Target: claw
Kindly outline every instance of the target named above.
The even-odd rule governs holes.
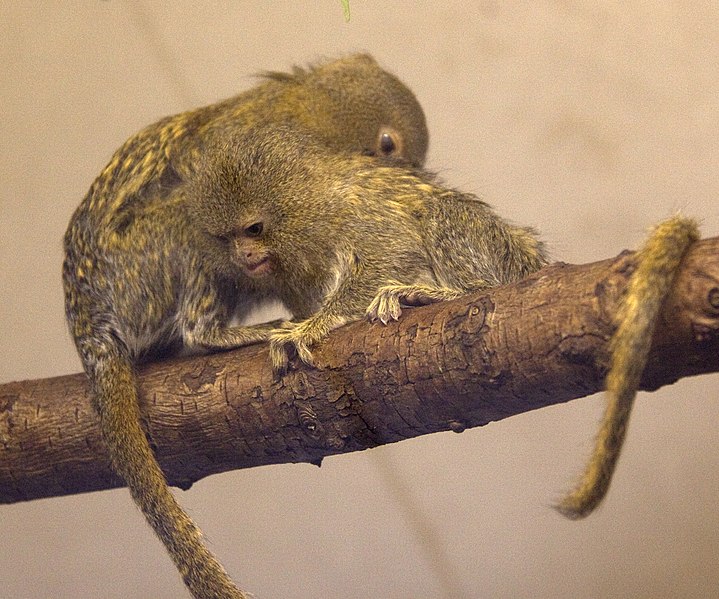
[[[305,343],[301,341],[295,341],[295,348],[298,356],[301,361],[311,366],[314,366],[314,362],[313,357],[311,352]]]
[[[302,362],[312,366],[314,365],[313,357],[306,340],[307,336],[303,329],[293,324],[293,326],[280,329],[274,331],[271,336],[270,347],[270,357],[272,362],[273,372],[277,375],[285,374],[288,370],[290,358],[290,353],[294,353]]]
[[[366,316],[370,322],[374,322],[378,319],[377,306],[377,298],[375,297],[371,302],[366,311]]]
[[[398,298],[394,297],[389,309],[390,315],[393,320],[398,321],[402,313],[401,304]]]
[[[372,301],[367,311],[367,315],[370,321],[374,322],[378,320],[386,325],[391,321],[398,321],[402,313],[400,296],[389,289],[382,289]]]
[[[284,342],[273,339],[270,344],[270,356],[273,372],[277,377],[287,373],[289,362],[289,357]]]

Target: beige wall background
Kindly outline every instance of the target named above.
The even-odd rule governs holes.
[[[588,263],[639,245],[648,226],[680,209],[701,219],[705,236],[719,235],[719,75],[719,9],[715,2],[476,1],[412,2],[352,1],[352,21],[344,23],[339,0],[253,2],[50,1],[4,2],[0,8],[0,259],[0,382],[75,372],[81,368],[65,327],[60,279],[61,237],[72,212],[115,148],[136,130],[162,116],[230,96],[254,84],[250,74],[364,49],[410,85],[425,108],[431,133],[429,165],[453,185],[479,193],[511,219],[539,227],[557,259]],[[211,477],[178,494],[234,577],[263,599],[465,597],[719,597],[719,403],[719,375],[683,380],[656,393],[640,395],[622,461],[609,498],[598,513],[582,523],[566,522],[548,507],[580,470],[602,409],[600,396],[531,413],[460,434],[438,434],[362,453],[326,459],[321,469],[306,465],[272,466]],[[167,598],[185,596],[178,575],[123,490],[0,506],[0,598]],[[416,513],[408,516],[397,494],[407,492]]]

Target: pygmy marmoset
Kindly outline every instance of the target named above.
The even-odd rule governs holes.
[[[188,211],[188,191],[208,139],[221,133],[239,147],[257,141],[246,133],[260,123],[271,131],[281,126],[301,130],[330,153],[350,153],[396,159],[417,165],[423,163],[428,139],[424,115],[412,92],[367,55],[354,55],[307,69],[296,68],[291,74],[269,73],[262,84],[234,98],[160,120],[132,137],[118,150],[92,186],[71,220],[64,240],[65,256],[63,271],[67,320],[94,394],[94,402],[113,467],[126,482],[133,497],[171,555],[194,598],[245,598],[203,543],[200,530],[180,508],[169,489],[141,425],[134,366],[142,360],[173,353],[183,347],[209,349],[233,347],[265,339],[270,327],[228,327],[231,317],[241,317],[265,293],[248,274],[226,259],[225,249],[193,224]],[[233,184],[242,188],[244,174],[236,169]]]
[[[272,366],[281,373],[287,366],[287,349],[292,348],[303,362],[312,363],[310,347],[338,326],[367,314],[384,322],[400,317],[402,303],[413,305],[454,298],[466,292],[511,282],[543,267],[548,256],[532,229],[511,226],[476,197],[443,187],[432,175],[417,169],[372,163],[360,156],[332,156],[308,139],[291,133],[258,131],[256,143],[240,147],[223,141],[205,156],[207,176],[197,177],[193,215],[201,228],[217,240],[228,261],[238,265],[262,290],[279,296],[297,320],[271,333]],[[611,365],[607,378],[608,406],[593,455],[581,483],[558,506],[559,511],[571,518],[584,517],[605,497],[624,437],[629,414],[651,342],[655,319],[688,246],[699,237],[694,221],[678,216],[659,225],[637,257],[638,265],[617,317],[618,328],[611,342]],[[241,172],[243,185],[240,190],[235,182]]]
[[[292,347],[303,361],[311,362],[310,346],[325,337],[329,331],[366,313],[383,321],[400,316],[400,300],[414,304],[453,298],[467,292],[511,282],[539,269],[548,260],[543,246],[532,229],[510,225],[477,197],[442,186],[431,173],[405,166],[380,163],[362,156],[332,154],[305,135],[289,130],[258,128],[253,144],[239,145],[230,140],[220,140],[203,158],[204,167],[193,180],[189,198],[197,227],[215,241],[218,254],[252,279],[259,292],[278,297],[296,319],[271,335],[271,352],[275,369],[281,372],[286,364],[286,348]]]

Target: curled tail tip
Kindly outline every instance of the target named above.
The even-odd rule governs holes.
[[[554,510],[566,518],[572,520],[582,520],[589,516],[599,505],[604,498],[604,494],[598,495],[587,495],[577,491],[572,491],[552,506]]]
[[[599,479],[594,478],[591,472],[587,472],[578,485],[553,506],[556,511],[565,517],[572,520],[577,520],[584,519],[596,510],[603,501],[608,492],[611,475],[609,477],[603,476]]]
[[[608,493],[618,454],[614,452],[600,451],[595,450],[595,454],[588,464],[587,468],[573,489],[564,495],[564,497],[553,506],[555,510],[567,518],[573,520],[583,519],[590,515],[602,502]]]

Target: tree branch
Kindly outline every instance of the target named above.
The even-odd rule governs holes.
[[[614,329],[612,318],[635,262],[631,252],[613,259],[585,265],[555,264],[518,283],[431,306],[406,310],[399,322],[386,326],[357,322],[336,330],[315,352],[317,368],[297,367],[279,382],[273,381],[265,344],[202,357],[175,359],[139,369],[139,388],[148,434],[170,483],[185,489],[201,477],[228,470],[281,462],[318,462],[326,455],[355,451],[437,431],[460,431],[524,412],[601,391],[608,361],[607,343]],[[124,484],[112,472],[90,402],[85,376],[80,374],[0,385],[0,503],[112,488]],[[719,371],[719,237],[699,242],[687,254],[673,291],[662,310],[641,389],[653,390],[686,376]]]

